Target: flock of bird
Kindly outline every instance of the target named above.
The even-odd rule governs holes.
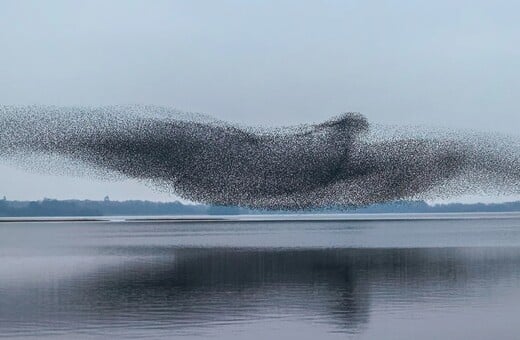
[[[212,119],[202,115],[184,113],[164,107],[147,106],[75,107],[34,106],[1,106],[0,111],[0,157],[18,162],[33,171],[49,168],[46,159],[57,159],[67,165],[50,167],[56,173],[65,172],[72,167],[90,169],[98,175],[134,178],[192,201],[221,205],[233,205],[267,209],[300,209],[324,207],[357,206],[418,197],[444,198],[469,194],[508,194],[520,192],[520,153],[515,141],[507,137],[456,131],[402,130],[381,126],[371,126],[361,114],[347,113],[321,123],[274,129],[244,127]]]

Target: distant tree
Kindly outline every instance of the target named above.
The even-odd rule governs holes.
[[[0,199],[0,216],[4,216],[8,215],[8,211],[9,209],[5,195],[1,201]]]

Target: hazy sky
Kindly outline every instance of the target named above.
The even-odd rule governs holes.
[[[185,111],[205,112],[218,118],[249,124],[275,125],[319,121],[345,111],[358,111],[366,115],[371,122],[456,127],[516,134],[520,121],[520,103],[517,93],[520,88],[519,1],[301,1],[128,1],[51,1],[0,0],[0,104],[106,105],[111,104],[151,104],[172,106]],[[114,198],[169,199],[167,195],[156,193],[134,182],[112,183],[32,174],[1,164],[0,192],[11,198],[71,197],[100,198],[107,194]]]

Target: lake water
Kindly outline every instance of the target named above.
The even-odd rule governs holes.
[[[439,219],[265,222],[230,221],[216,222],[34,222],[0,223],[0,337],[13,338],[83,339],[112,338],[313,339],[520,339],[520,216],[508,214],[475,219],[455,218]]]

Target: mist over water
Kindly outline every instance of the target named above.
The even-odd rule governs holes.
[[[503,339],[513,338],[520,330],[516,321],[520,307],[520,218],[513,214],[506,218],[469,220],[443,220],[310,222],[156,223],[152,222],[90,223],[0,223],[0,337],[79,338],[133,337],[138,338],[213,338],[220,339],[265,338],[336,339],[348,337],[364,339],[378,338],[411,339],[489,338],[493,334]]]

